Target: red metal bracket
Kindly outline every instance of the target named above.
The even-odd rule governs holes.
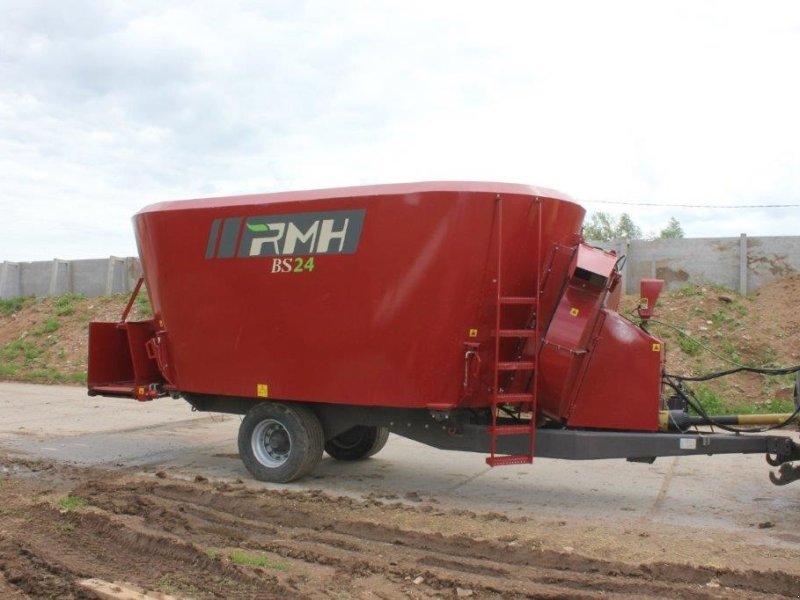
[[[132,308],[134,302],[139,292],[144,281],[143,277],[138,279],[138,280],[120,319],[120,323],[124,323],[126,321],[129,314]]]

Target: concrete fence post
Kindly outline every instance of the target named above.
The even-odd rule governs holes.
[[[5,260],[0,266],[0,299],[4,299],[5,297],[6,282],[8,277],[8,264]]]
[[[747,273],[748,267],[747,244],[747,237],[745,233],[740,234],[739,253],[739,291],[741,295],[747,295]]]
[[[70,261],[62,260],[56,258],[53,261],[51,269],[50,281],[48,291],[48,295],[51,296],[59,295],[61,293],[67,293],[72,291],[72,282],[71,263]],[[63,289],[58,284],[60,269],[62,265],[65,267]]]
[[[126,259],[117,257],[110,256],[108,260],[106,279],[105,295],[112,295],[114,292],[114,278],[116,269],[116,265],[121,262],[124,263]]]
[[[0,266],[0,298],[5,299],[20,295],[20,267],[19,263],[4,261]]]

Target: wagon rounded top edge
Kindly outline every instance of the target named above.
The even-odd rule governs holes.
[[[475,181],[431,181],[328,188],[298,191],[284,191],[265,193],[163,201],[148,205],[139,210],[137,214],[174,210],[184,210],[218,208],[236,206],[308,201],[351,197],[390,196],[437,192],[464,193],[491,193],[536,196],[577,204],[578,202],[566,194],[553,189],[525,184]]]

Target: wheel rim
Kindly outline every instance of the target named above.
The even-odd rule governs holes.
[[[253,452],[258,461],[266,467],[273,468],[281,466],[288,460],[291,449],[292,440],[288,431],[281,423],[273,419],[265,419],[255,426],[251,439]]]

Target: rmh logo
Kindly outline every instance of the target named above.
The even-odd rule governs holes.
[[[366,210],[355,210],[308,213],[217,219],[212,222],[206,249],[206,258],[258,257],[327,254],[350,254],[357,250]]]

